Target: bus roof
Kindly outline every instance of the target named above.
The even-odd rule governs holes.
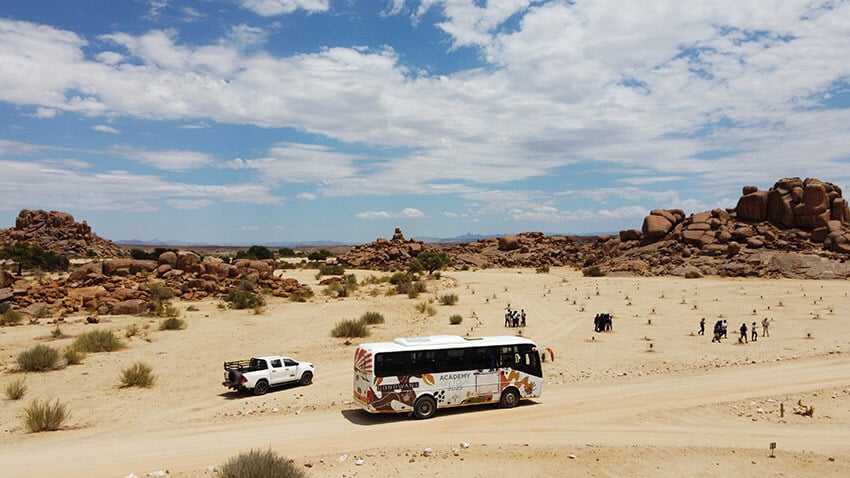
[[[391,342],[360,343],[359,348],[370,351],[373,353],[403,351],[408,350],[447,349],[486,346],[496,346],[522,344],[535,345],[533,341],[524,337],[508,336],[471,337],[467,338],[456,335],[433,335],[428,336],[397,338]]]

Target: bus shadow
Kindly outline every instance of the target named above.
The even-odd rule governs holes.
[[[411,412],[387,413],[377,413],[373,414],[359,408],[353,409],[342,410],[341,413],[346,420],[355,425],[368,426],[415,420]],[[499,411],[510,412],[508,409],[502,409],[496,404],[464,406],[439,409],[434,417],[426,421],[438,420],[442,417],[449,417],[460,414],[481,413],[498,413]],[[532,400],[524,400],[514,408],[522,408],[540,405],[540,402]]]

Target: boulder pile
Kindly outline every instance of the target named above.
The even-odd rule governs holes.
[[[405,239],[400,228],[396,228],[391,239],[380,238],[369,244],[355,246],[347,253],[337,259],[340,264],[350,267],[361,269],[388,270],[404,270],[410,262],[426,249],[425,244],[412,238]]]
[[[91,228],[85,221],[77,223],[72,215],[64,212],[25,209],[20,211],[14,228],[6,229],[0,229],[0,247],[10,246],[22,242],[30,244],[66,257],[123,257],[129,255],[125,249],[92,233]]]
[[[569,237],[557,235],[547,236],[540,232],[524,232],[519,234],[504,236],[497,238],[487,238],[471,243],[453,245],[445,249],[450,258],[452,267],[459,269],[472,267],[479,268],[506,267],[537,267],[545,265],[554,266],[574,265],[582,256],[582,252]]]
[[[150,281],[156,279],[182,299],[191,301],[209,298],[223,298],[231,289],[243,287],[247,281],[257,290],[261,289],[276,297],[289,297],[294,294],[313,295],[310,287],[291,278],[284,278],[274,275],[275,266],[273,260],[238,260],[231,264],[224,263],[221,259],[210,256],[202,258],[194,252],[182,251],[177,253],[165,252],[155,261],[118,258],[85,264],[69,274],[66,278],[35,283],[11,277],[12,283],[4,290],[8,290],[8,298],[18,309],[31,310],[45,306],[52,308],[59,307],[66,311],[91,310],[103,315],[112,314],[143,314],[151,305]],[[3,273],[2,279],[5,284],[8,278]]]

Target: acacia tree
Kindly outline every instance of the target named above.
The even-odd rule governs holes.
[[[37,246],[32,246],[23,242],[15,243],[17,244],[0,249],[0,259],[9,259],[18,264],[18,273],[20,274],[22,268],[29,269],[39,269],[46,271],[68,270],[69,266],[69,260],[65,257],[43,249]]]
[[[430,275],[435,271],[440,269],[449,263],[449,257],[445,252],[427,251],[428,252],[423,252],[418,255],[417,260]]]

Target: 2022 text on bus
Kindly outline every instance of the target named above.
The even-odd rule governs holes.
[[[353,394],[356,402],[367,411],[374,413],[412,412],[417,418],[431,418],[438,408],[491,403],[496,403],[505,408],[514,407],[522,400],[541,396],[543,380],[540,355],[534,342],[523,337],[505,336],[466,338],[454,335],[437,335],[421,337],[399,338],[391,342],[361,343],[355,352]]]

